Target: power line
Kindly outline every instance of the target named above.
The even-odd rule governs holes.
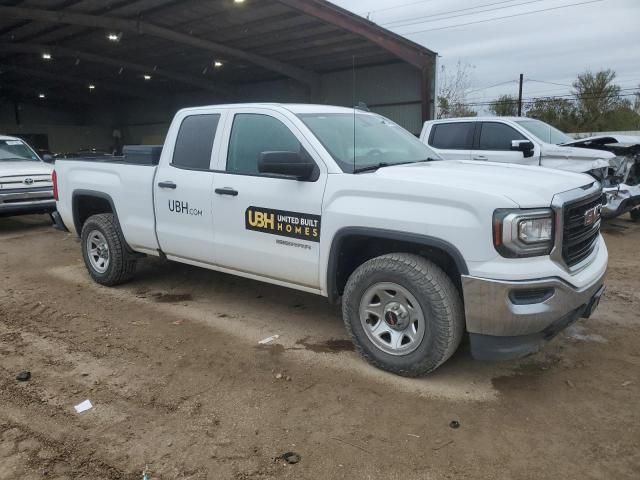
[[[436,22],[450,19],[472,15],[500,10],[507,8],[522,6],[534,3],[539,3],[547,0],[531,0],[523,3],[503,6],[496,8],[490,8],[483,10],[478,10],[477,9],[494,5],[501,5],[505,3],[510,3],[517,0],[506,0],[462,9],[448,11],[425,16],[385,23],[380,24],[387,27],[391,25],[396,28],[419,24]],[[440,18],[430,18],[436,16],[440,16],[460,12],[468,11],[471,10],[477,10],[466,13]],[[426,18],[430,20],[421,20]]]
[[[430,2],[435,0],[419,0],[421,1],[417,1],[409,3],[399,5],[395,5],[395,6],[372,10],[365,12],[369,14],[373,13],[377,13],[390,10],[402,8],[419,4],[426,3]]]
[[[411,35],[459,27],[484,23],[498,20],[518,17],[538,13],[551,11],[570,7],[579,6],[601,2],[605,0],[591,0],[560,6],[537,10],[516,14],[488,19],[441,27],[411,32],[405,32],[401,34],[405,36]]]
[[[523,99],[523,104],[531,105],[532,104],[539,100],[556,100],[569,99],[572,97],[577,100],[582,99],[587,100],[613,98],[613,97],[620,98],[633,97],[637,95],[637,93],[630,93],[628,94],[614,95],[610,96],[594,95],[586,95],[579,98],[574,95],[570,96],[556,96],[534,97]],[[499,103],[512,104],[516,105],[518,101],[515,97],[513,100],[501,101],[498,98],[490,101],[476,102],[470,102],[462,103],[463,106],[488,106],[497,102]]]
[[[567,90],[566,88],[560,89],[556,88],[551,90],[544,90],[536,92],[531,92],[536,96],[545,95],[543,94],[551,93],[566,92]],[[616,84],[616,86],[620,87],[621,91],[625,91],[639,89],[640,86],[627,87],[620,84]],[[488,90],[486,89],[492,88],[496,86],[500,86],[501,84],[483,88],[467,92],[468,94],[483,90]],[[630,83],[637,84],[637,81],[626,81],[622,83]],[[566,85],[567,87],[574,88],[573,85]],[[551,82],[541,82],[539,83],[549,83],[554,84]],[[525,82],[531,80],[525,79]],[[509,83],[508,81],[504,84]]]
[[[524,81],[531,82],[533,82],[546,84],[553,85],[568,87],[573,88],[573,85],[564,84],[560,83],[546,81],[542,81],[528,78]]]
[[[629,97],[637,95],[640,91],[640,87],[635,87],[631,88],[623,88],[619,90],[622,92],[637,90],[637,92],[606,95],[592,93],[584,95],[569,94],[565,95],[541,96],[533,96],[522,100],[526,102],[532,102],[538,100],[570,99],[590,99],[622,97]],[[464,103],[464,105],[476,105],[491,104],[497,101],[501,101],[499,97],[492,100],[480,101],[473,101]],[[510,100],[503,101],[500,103],[509,103],[511,102],[516,103],[518,99],[514,98]]]
[[[466,92],[468,94],[474,93],[480,91],[486,90],[492,88],[512,83],[517,83],[517,80],[509,80],[507,81],[485,87],[473,90]]]

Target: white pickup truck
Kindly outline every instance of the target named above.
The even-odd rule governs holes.
[[[637,143],[629,143],[634,137],[607,136],[593,137],[581,140],[575,140],[552,126],[536,119],[523,117],[469,117],[436,120],[425,122],[420,137],[421,141],[432,148],[445,159],[462,159],[541,166],[553,169],[589,174],[602,184],[604,192],[602,214],[604,218],[612,218],[630,212],[633,221],[640,221],[640,149]]]
[[[114,285],[130,279],[140,256],[152,255],[326,296],[333,302],[342,301],[343,320],[358,350],[375,366],[411,377],[433,371],[455,352],[465,332],[470,334],[472,354],[479,358],[512,358],[529,354],[574,321],[593,312],[603,291],[608,254],[600,232],[601,187],[591,176],[532,167],[465,161],[439,161],[437,154],[399,126],[379,115],[340,107],[305,105],[248,104],[183,109],[176,114],[158,160],[127,155],[117,160],[57,160],[55,178],[58,212],[67,228],[81,236],[82,253],[91,278],[104,285]]]

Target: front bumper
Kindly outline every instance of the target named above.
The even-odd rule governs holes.
[[[0,216],[4,216],[35,213],[49,213],[55,211],[56,207],[56,203],[54,199],[52,187],[41,187],[30,189],[8,189],[0,190]]]
[[[557,278],[552,278],[530,281],[504,281],[467,276],[462,277],[467,328],[470,334],[473,357],[484,359],[499,359],[516,358],[535,352],[547,341],[582,316],[589,316],[595,308],[604,289],[604,273],[585,287],[578,289]]]
[[[629,186],[625,184],[621,184],[615,187],[607,188],[603,188],[605,204],[603,202],[602,213],[603,218],[614,218],[630,211],[636,208],[640,208],[640,185]]]

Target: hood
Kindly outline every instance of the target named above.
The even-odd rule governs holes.
[[[613,153],[601,150],[581,148],[560,145],[542,144],[541,151],[541,166],[555,169],[564,170],[572,172],[583,173],[598,169],[612,167],[612,160],[616,157]]]
[[[385,179],[402,179],[413,182],[418,182],[428,185],[449,186],[453,192],[458,189],[490,195],[499,195],[507,198],[523,208],[537,208],[549,206],[555,194],[592,184],[595,180],[590,176],[532,166],[489,162],[467,161],[434,161],[426,163],[404,165],[382,168],[377,171],[376,175]]]
[[[618,156],[626,157],[640,154],[640,136],[622,135],[613,134],[615,135],[608,135],[594,136],[565,143],[565,145],[586,149],[597,149],[595,150],[610,152]]]
[[[0,177],[34,175],[50,175],[53,171],[53,167],[46,163],[39,161],[8,161],[0,160]]]
[[[640,146],[640,136],[624,135],[612,134],[614,135],[606,135],[594,136],[575,140],[571,142],[567,142],[562,145],[584,148],[594,148],[599,149],[609,145],[617,147],[627,147]]]

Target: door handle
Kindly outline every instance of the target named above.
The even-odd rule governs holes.
[[[488,160],[488,157],[484,156],[477,156],[473,157],[473,160],[479,161],[484,160]]]
[[[220,195],[237,196],[238,196],[239,192],[238,191],[234,189],[229,187],[224,187],[226,188],[219,188],[215,189],[215,193]]]
[[[159,182],[158,185],[160,188],[175,189],[177,188],[177,185],[173,182],[169,181],[165,181],[163,182]]]

